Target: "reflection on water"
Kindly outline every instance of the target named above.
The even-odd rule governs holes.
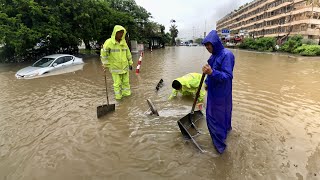
[[[190,112],[193,101],[191,97],[179,97],[168,102],[172,80],[190,72],[200,72],[209,56],[204,47],[171,47],[151,52],[145,52],[139,76],[132,72],[130,76],[132,95],[116,102],[113,97],[111,76],[108,72],[109,99],[116,104],[116,111],[98,120],[96,116],[96,107],[106,103],[103,74],[99,60],[87,60],[83,66],[68,72],[63,71],[52,76],[26,80],[17,80],[14,76],[15,72],[25,65],[0,65],[0,87],[1,91],[0,106],[0,179],[153,179],[303,179],[317,179],[320,175],[320,82],[320,58],[297,57],[290,55],[258,53],[233,49],[236,59],[233,86],[233,128],[227,140],[228,147],[224,155],[219,155],[214,151],[204,118],[200,129],[202,133],[196,140],[207,151],[201,155],[190,141],[184,140],[177,125],[177,121]],[[161,116],[150,116],[146,99],[151,99]],[[156,92],[155,88],[160,79],[164,79],[164,86]],[[139,55],[134,55],[136,66]]]

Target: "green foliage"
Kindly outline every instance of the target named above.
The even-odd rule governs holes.
[[[169,31],[170,31],[171,39],[171,45],[176,45],[175,39],[178,35],[178,31],[179,32],[176,25],[174,24],[172,24]]]
[[[123,26],[127,29],[130,40],[136,40],[144,42],[149,41],[152,36],[160,37],[163,44],[170,41],[164,31],[164,26],[149,21],[151,14],[142,7],[137,5],[134,0],[39,0],[0,0],[0,43],[5,45],[2,49],[2,54],[5,58],[0,60],[9,61],[22,61],[33,56],[38,56],[46,54],[65,52],[72,53],[76,52],[77,48],[82,40],[85,44],[87,49],[90,49],[90,42],[97,42],[101,44],[110,37],[114,26],[118,24]],[[35,45],[40,42],[44,45],[36,49]]]
[[[320,54],[320,46],[318,45],[309,45],[303,44],[303,45],[297,48],[292,52],[297,53],[304,56],[319,56]]]
[[[169,44],[171,38],[169,33],[166,34],[165,31],[165,26],[161,25],[160,26],[160,43],[164,46],[166,45],[164,44]]]
[[[182,40],[178,38],[177,40],[176,38],[176,42],[179,46],[180,45],[182,41],[180,41]]]
[[[276,50],[274,48],[276,44],[276,42],[275,38],[267,37],[257,38],[259,39],[248,38],[244,39],[244,40],[239,46],[239,48],[245,49],[249,49],[261,51],[272,51]]]
[[[127,25],[126,27],[130,36],[130,39],[138,40],[139,43],[145,43],[149,44],[153,38],[157,38],[160,40],[160,44],[164,45],[169,42],[166,34],[165,33],[165,26],[159,24],[155,22],[150,22],[148,19],[152,17],[150,13],[146,11],[143,7],[137,5],[134,0],[104,0],[109,3],[111,8],[116,12],[124,13],[123,17],[119,19],[112,18],[112,21],[118,22],[122,20],[127,20],[121,23]]]
[[[293,53],[294,50],[298,47],[302,45],[302,41],[303,37],[300,35],[296,35],[298,36],[289,37],[288,41],[287,41],[280,47],[280,51],[289,52],[289,53]]]
[[[314,44],[315,42],[307,40],[303,40],[303,37],[300,35],[296,36],[293,36],[288,39],[280,48],[279,50],[284,52],[293,53],[299,54],[305,56],[319,56],[320,54],[320,45],[316,45]],[[247,38],[239,45],[239,48],[245,49],[249,49],[261,51],[275,51],[274,46],[275,48],[275,38],[261,38],[257,39]],[[303,42],[307,44],[305,44],[301,43]]]
[[[268,37],[264,37],[262,38],[258,38],[256,41],[256,49],[258,49],[260,51],[273,51],[274,48],[276,44],[276,42],[275,38]]]
[[[168,44],[169,45],[171,41],[171,34],[170,33],[166,33],[163,37],[165,44]]]
[[[244,49],[254,49],[255,41],[253,38],[245,38],[241,44],[240,43],[239,48]]]
[[[204,38],[197,38],[195,41],[195,43],[200,44],[202,43],[203,39]]]
[[[302,40],[302,44],[313,45],[317,45],[319,40],[303,39]]]

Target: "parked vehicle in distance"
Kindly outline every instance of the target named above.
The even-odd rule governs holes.
[[[21,79],[25,79],[32,78],[46,74],[50,72],[73,66],[84,63],[82,58],[76,57],[72,55],[66,54],[54,54],[46,56],[45,56],[40,59],[37,61],[31,66],[26,67],[20,70],[15,74],[16,78]]]

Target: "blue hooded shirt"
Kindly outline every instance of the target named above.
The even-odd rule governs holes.
[[[207,100],[206,113],[207,123],[208,129],[214,145],[219,153],[223,153],[226,147],[225,143],[227,136],[228,132],[232,129],[231,124],[232,102],[232,85],[234,62],[234,57],[233,53],[224,47],[221,42],[215,29],[208,34],[202,42],[202,44],[211,43],[213,47],[213,51],[208,61],[208,63],[211,67],[213,71],[211,75],[207,75],[205,82],[208,88],[207,95]]]

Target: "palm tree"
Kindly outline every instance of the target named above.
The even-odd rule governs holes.
[[[175,39],[178,35],[178,31],[179,32],[176,25],[172,24],[170,28],[171,40],[171,45],[176,45]]]

